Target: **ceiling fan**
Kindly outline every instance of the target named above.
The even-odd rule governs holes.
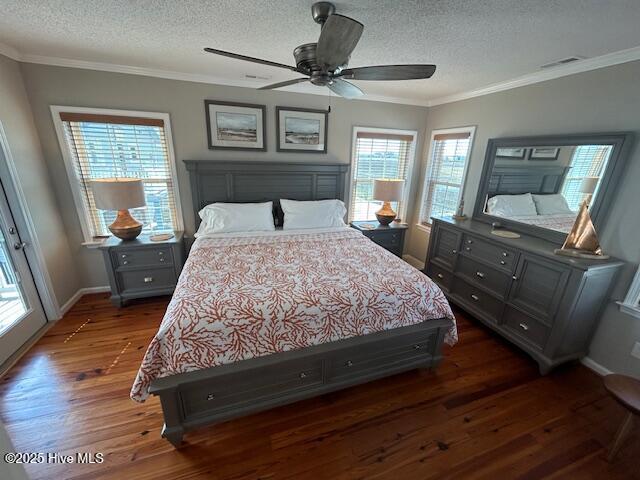
[[[364,28],[363,24],[351,18],[334,13],[336,8],[331,2],[316,2],[311,8],[314,21],[322,26],[319,42],[303,44],[295,48],[293,52],[296,63],[295,67],[279,63],[211,48],[204,48],[206,52],[265,65],[287,69],[307,76],[260,87],[261,90],[274,89],[308,81],[317,86],[326,86],[335,93],[347,99],[352,99],[364,95],[362,89],[344,79],[359,80],[375,80],[379,81],[421,79],[431,78],[437,66],[425,64],[390,65],[347,68],[349,59],[361,36]]]

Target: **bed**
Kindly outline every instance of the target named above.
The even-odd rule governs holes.
[[[438,287],[420,272],[353,229],[343,228],[207,235],[195,240],[164,318],[147,351],[131,391],[133,400],[143,401],[151,394],[160,396],[165,422],[162,435],[177,447],[186,431],[249,413],[259,411],[415,368],[435,368],[441,360],[442,343],[455,344],[457,337],[455,321],[447,300]],[[343,197],[345,165],[291,164],[256,162],[188,162],[195,211],[214,201],[241,202],[287,199],[309,200]],[[276,203],[274,217],[282,219]]]

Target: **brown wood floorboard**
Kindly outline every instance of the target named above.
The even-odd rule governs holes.
[[[176,450],[158,435],[163,422],[159,402],[155,397],[140,405],[128,399],[129,390],[146,349],[164,314],[168,298],[141,300],[121,310],[110,305],[106,294],[84,296],[0,381],[0,416],[19,452],[102,452],[105,459],[103,464],[33,464],[26,467],[32,478],[115,479],[452,479],[464,478],[509,479],[569,478],[573,479],[640,478],[638,428],[612,464],[605,462],[607,448],[625,411],[607,395],[598,376],[578,363],[568,365],[545,377],[539,376],[534,361],[457,309],[460,343],[453,348],[445,347],[445,359],[436,372],[414,371],[187,433],[184,447]]]

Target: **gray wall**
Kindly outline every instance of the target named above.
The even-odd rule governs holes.
[[[348,101],[333,97],[211,85],[130,75],[22,63],[22,70],[44,152],[75,258],[81,273],[81,284],[86,287],[108,285],[101,257],[96,250],[80,246],[83,239],[79,222],[49,109],[50,105],[78,106],[164,112],[170,114],[185,224],[188,233],[193,232],[194,222],[187,172],[181,160],[188,159],[260,160],[300,161],[350,163],[353,126],[387,127],[419,131],[417,153],[423,150],[423,136],[426,126],[426,108],[370,101]],[[267,152],[248,152],[214,151],[207,148],[203,99],[218,99],[267,105]],[[315,108],[320,109],[330,105],[328,154],[279,153],[275,151],[275,105]],[[414,198],[418,179],[414,176],[409,198]],[[411,201],[407,213],[413,215],[413,206]]]
[[[26,197],[27,207],[35,225],[36,233],[48,271],[52,281],[55,295],[60,305],[64,304],[80,287],[81,283],[76,271],[72,255],[59,212],[59,208],[49,175],[49,171],[43,157],[28,98],[24,87],[19,64],[11,59],[0,55],[0,121],[4,127],[10,149],[19,177],[20,185]]]
[[[565,77],[507,91],[429,108],[427,124],[427,139],[433,129],[472,125],[477,126],[464,197],[466,214],[471,216],[482,168],[487,139],[495,137],[614,131],[635,131],[636,143],[629,159],[625,177],[619,186],[617,196],[604,229],[599,233],[604,252],[632,263],[616,286],[613,296],[617,301],[623,298],[640,258],[640,216],[637,207],[640,203],[640,94],[640,62],[633,62]],[[640,360],[629,356],[633,343],[640,340],[640,320],[620,313],[613,301],[607,308],[591,346],[590,358],[611,370],[640,374]],[[424,261],[429,237],[426,232],[412,228],[407,252]],[[424,172],[424,160],[420,175]]]

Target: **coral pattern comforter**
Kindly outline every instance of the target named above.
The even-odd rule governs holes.
[[[453,324],[444,340],[452,346],[457,340],[455,320],[447,300],[439,288],[424,274],[375,244],[359,232],[349,228],[320,231],[271,232],[259,235],[229,234],[198,238],[193,246],[163,320],[146,353],[131,391],[131,399],[145,401],[151,383],[156,378],[188,372],[237,361],[415,324],[431,319],[450,318]]]

